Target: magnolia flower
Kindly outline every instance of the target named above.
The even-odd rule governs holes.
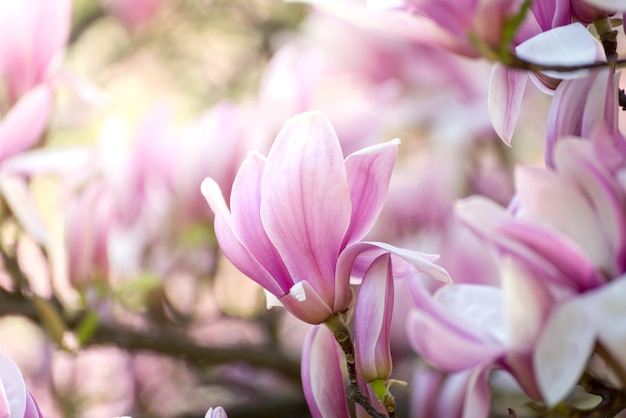
[[[524,167],[517,169],[518,204],[513,216],[495,205],[480,199],[465,201],[459,209],[464,218],[481,235],[488,238],[501,252],[514,261],[525,274],[511,282],[525,287],[532,303],[518,304],[515,297],[506,305],[508,314],[519,319],[507,330],[515,335],[524,348],[532,347],[532,368],[541,396],[548,405],[555,405],[570,393],[587,366],[596,343],[600,343],[617,367],[624,369],[626,364],[623,348],[626,338],[623,326],[626,316],[621,303],[626,285],[626,220],[624,213],[626,194],[622,181],[625,168],[605,167],[594,151],[603,148],[596,144],[602,140],[594,137],[592,144],[571,138],[559,141],[555,149],[553,171]],[[534,321],[529,321],[528,308],[542,306]],[[615,140],[610,137],[604,140],[611,143]]]
[[[59,62],[58,58],[63,52],[69,35],[71,20],[71,0],[24,0],[22,1],[8,1],[0,3],[0,78],[4,78],[6,85],[10,102],[14,103],[18,98],[33,87],[49,78],[57,69]]]
[[[276,297],[290,312],[303,321],[315,324],[323,322],[333,313],[346,311],[351,301],[349,283],[350,269],[337,268],[339,256],[346,247],[362,238],[369,230],[379,212],[385,197],[399,141],[395,140],[355,152],[344,160],[338,139],[328,119],[319,111],[299,114],[286,122],[266,158],[254,153],[250,154],[241,167],[233,184],[229,209],[216,182],[209,178],[202,183],[202,191],[215,214],[215,231],[222,250],[234,265]]]

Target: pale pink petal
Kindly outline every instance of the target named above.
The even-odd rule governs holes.
[[[320,111],[299,114],[287,121],[281,130],[268,156],[262,182],[261,218],[268,236],[280,254],[295,282],[308,279],[325,300],[332,300],[335,296],[335,267],[343,239],[350,222],[351,206],[349,191],[342,153],[338,139],[328,119]]]
[[[550,408],[566,397],[574,388],[582,374],[593,349],[595,336],[593,325],[585,312],[584,304],[579,300],[574,300],[558,306],[553,310],[536,345],[533,361],[536,378],[544,400]]]
[[[19,101],[4,117],[0,122],[0,163],[9,157],[33,146],[41,139],[48,122],[52,105],[53,98],[51,88],[48,84],[43,84],[31,90],[19,100]]]
[[[324,300],[310,284],[308,281],[304,280],[295,284],[288,293],[279,299],[281,304],[292,314],[303,321],[312,324],[319,324],[327,320],[333,312],[340,312],[346,310],[349,306],[347,302],[343,305],[339,306],[329,306],[326,300]]]
[[[493,361],[504,354],[504,346],[494,340],[486,341],[473,335],[469,331],[462,329],[462,325],[456,325],[451,318],[448,324],[432,317],[427,313],[420,310],[414,310],[409,314],[407,322],[407,335],[415,351],[431,364],[443,370],[450,372],[465,370],[476,366],[487,361]]]
[[[2,387],[10,408],[10,417],[23,417],[26,409],[27,393],[28,393],[21,373],[17,365],[7,356],[1,353],[0,354],[0,382],[2,383]]]
[[[2,171],[17,174],[29,175],[34,174],[59,174],[68,173],[86,166],[89,162],[91,155],[91,150],[85,147],[56,147],[52,148],[35,149],[16,155],[7,160],[2,163]]]
[[[501,269],[502,273],[502,286],[504,313],[507,334],[506,343],[511,350],[520,351],[530,351],[542,328],[554,301],[545,284],[540,282],[532,276],[528,275],[512,260],[507,258],[503,261]]]
[[[391,323],[394,300],[394,288],[390,254],[385,254],[375,259],[365,275],[356,300],[354,313],[356,362],[358,372],[365,382],[370,382],[377,379],[389,379],[392,369],[392,362],[390,346],[390,335]]]
[[[48,233],[26,182],[22,177],[5,174],[0,173],[0,194],[24,229],[28,233],[39,243],[45,246],[48,238]]]
[[[598,71],[596,76],[587,93],[582,118],[581,132],[580,137],[589,138],[594,133],[599,126],[606,125],[610,129],[615,131],[619,130],[617,125],[619,108],[618,103],[619,81],[621,73],[615,73],[609,69],[602,71]]]
[[[626,12],[626,3],[622,0],[584,0],[588,3],[602,9],[609,11],[622,12]]]
[[[221,192],[220,188],[214,180],[208,178],[203,181],[201,186],[201,190],[209,205],[215,214],[215,224],[214,228],[221,249],[228,259],[242,272],[268,290],[276,295],[281,295],[285,293],[279,284],[254,257],[235,234],[232,225],[232,217]]]
[[[255,153],[251,153],[242,164],[232,185],[230,204],[232,225],[234,233],[253,256],[275,279],[281,287],[283,293],[275,295],[280,297],[289,291],[293,284],[292,280],[280,256],[264,230],[260,215],[261,197],[261,182],[265,165],[265,158]]]
[[[518,119],[521,107],[524,91],[528,80],[528,76],[526,72],[509,68],[501,64],[495,63],[492,68],[489,90],[488,105],[489,116],[492,124],[496,132],[499,136],[507,145],[511,144],[512,135]]]
[[[302,380],[305,397],[313,418],[350,418],[345,393],[345,384],[341,367],[343,360],[337,344],[332,333],[323,324],[310,329],[305,339],[303,347],[301,365]]]
[[[464,405],[462,418],[486,418],[489,416],[490,406],[491,390],[489,382],[489,375],[491,371],[491,367],[479,366],[471,372],[467,386],[464,401]]]
[[[372,146],[356,152],[346,158],[345,165],[352,204],[351,222],[343,243],[344,246],[363,238],[374,224],[386,198],[390,179],[397,155],[397,147],[400,141],[396,139],[380,145]]]

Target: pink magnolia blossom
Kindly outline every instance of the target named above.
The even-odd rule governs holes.
[[[164,2],[163,0],[136,0],[132,1],[120,0],[101,0],[104,8],[121,22],[124,27],[130,30],[135,30],[145,25],[151,21],[160,10]]]
[[[0,353],[0,416],[4,417],[19,418],[42,418],[43,416],[35,400],[26,387],[23,377],[18,367],[10,358],[5,355]]]
[[[0,6],[0,77],[5,79],[9,99],[12,104],[21,96],[38,84],[48,79],[57,69],[60,56],[63,52],[69,35],[71,19],[71,0],[25,0],[4,2]]]
[[[619,367],[625,368],[626,362],[622,349],[626,335],[620,327],[626,317],[617,302],[626,284],[623,277],[626,270],[626,221],[624,214],[626,194],[622,180],[623,168],[606,167],[594,152],[599,146],[576,139],[560,140],[555,149],[554,170],[543,170],[523,167],[517,170],[517,186],[519,197],[514,217],[495,205],[479,200],[464,203],[461,208],[463,215],[479,233],[487,237],[501,252],[515,261],[524,274],[511,282],[525,287],[543,309],[534,321],[528,321],[527,304],[511,303],[507,304],[509,315],[518,318],[516,327],[511,327],[524,347],[533,347],[533,369],[541,395],[547,404],[553,405],[563,399],[572,389],[582,374],[597,342],[602,344]],[[612,137],[593,140],[612,142]]]
[[[347,310],[351,299],[349,285],[350,270],[338,268],[338,258],[343,249],[362,238],[368,231],[376,218],[383,203],[396,154],[398,141],[393,141],[356,152],[344,160],[336,134],[326,117],[319,111],[299,115],[289,120],[279,134],[266,159],[258,154],[251,154],[243,163],[233,185],[229,210],[215,181],[209,178],[203,182],[202,191],[216,215],[215,226],[217,238],[224,253],[236,266],[277,298],[296,317],[313,324],[325,321],[332,313]]]

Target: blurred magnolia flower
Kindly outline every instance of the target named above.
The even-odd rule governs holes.
[[[541,395],[548,405],[554,405],[570,393],[585,369],[597,342],[605,348],[615,365],[623,370],[626,365],[626,358],[622,349],[626,336],[621,326],[626,316],[616,301],[624,295],[626,264],[626,220],[624,213],[626,198],[623,181],[624,167],[608,169],[594,151],[602,148],[597,142],[614,142],[610,134],[605,137],[592,139],[591,143],[572,138],[559,141],[555,150],[553,171],[524,167],[517,169],[516,181],[519,198],[513,216],[494,204],[481,199],[465,201],[459,208],[463,217],[474,230],[494,244],[501,253],[514,261],[519,273],[508,281],[515,287],[522,286],[536,308],[544,306],[534,325],[529,321],[528,308],[532,303],[520,303],[519,298],[514,298],[506,306],[509,317],[518,318],[517,326],[509,327],[509,334],[533,350],[532,366]]]
[[[209,409],[205,415],[205,418],[228,418],[228,417],[225,411],[222,407],[214,407],[210,408]]]
[[[71,0],[24,0],[22,1],[7,1],[0,3],[0,78],[4,78],[10,103],[14,103],[21,96],[38,84],[50,78],[58,69],[59,63],[69,35],[71,20]]]
[[[101,0],[103,7],[118,20],[126,29],[135,30],[140,28],[148,24],[160,10],[164,2],[163,0],[136,0],[132,1],[122,0]]]
[[[14,418],[42,418],[43,416],[35,400],[26,387],[21,373],[17,365],[8,357],[0,352],[0,416]]]

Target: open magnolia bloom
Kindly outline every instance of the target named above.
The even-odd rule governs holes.
[[[532,368],[542,399],[551,407],[569,395],[585,371],[593,368],[589,361],[594,351],[600,352],[622,384],[626,384],[626,357],[623,350],[626,334],[623,324],[626,319],[623,301],[626,284],[626,220],[625,216],[626,194],[623,181],[624,167],[606,167],[598,157],[597,150],[605,147],[600,142],[614,139],[604,135],[588,142],[572,138],[560,140],[555,149],[555,170],[522,167],[517,170],[518,205],[513,216],[494,204],[479,198],[464,201],[458,208],[462,216],[480,235],[485,237],[504,255],[511,258],[523,273],[509,281],[516,286],[523,286],[534,302],[521,304],[517,297],[505,305],[509,316],[516,319],[508,330],[509,335],[517,335],[517,340],[524,342],[523,347],[532,349]],[[529,306],[542,307],[535,321],[529,321]],[[529,331],[520,333],[526,327]]]
[[[314,324],[323,322],[333,313],[347,310],[351,300],[349,277],[336,277],[337,261],[342,250],[365,235],[378,215],[386,195],[392,168],[396,158],[398,139],[356,152],[344,160],[338,139],[328,119],[320,112],[310,112],[295,116],[284,125],[271,149],[267,158],[252,152],[241,166],[233,184],[229,209],[216,182],[207,178],[202,185],[202,191],[215,214],[215,231],[222,250],[233,264],[277,298],[290,312],[303,321]]]
[[[268,307],[280,304],[299,319],[312,324],[322,323],[333,314],[346,311],[351,303],[350,279],[353,263],[360,254],[368,251],[391,252],[407,260],[418,268],[445,281],[448,277],[444,270],[430,262],[427,257],[380,243],[359,243],[374,223],[385,199],[393,166],[395,162],[399,140],[394,140],[357,151],[344,159],[337,135],[325,115],[317,110],[297,115],[286,122],[276,138],[267,158],[252,152],[241,166],[232,187],[229,209],[216,182],[209,178],[202,183],[202,192],[215,214],[215,232],[223,253],[236,267],[266,289],[268,296]]]

